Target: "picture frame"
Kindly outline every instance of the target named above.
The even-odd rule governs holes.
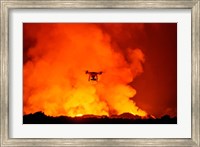
[[[1,0],[1,39],[0,62],[0,77],[1,91],[0,89],[1,105],[1,146],[200,146],[200,130],[199,126],[200,122],[199,112],[200,100],[199,102],[200,76],[200,70],[199,66],[200,60],[200,51],[199,44],[200,36],[199,32],[200,14],[200,0],[191,1],[193,0],[179,1],[169,1],[165,0],[159,1],[127,1],[120,0],[112,1],[88,1],[84,0],[78,1],[56,1],[58,0],[50,1],[23,1],[17,0],[13,1],[5,0]],[[98,138],[94,139],[80,139],[76,138],[57,139],[53,138],[39,139],[31,139],[25,138],[23,139],[9,138],[9,73],[9,40],[8,42],[9,34],[9,13],[11,9],[24,9],[29,8],[33,9],[36,8],[44,9],[79,8],[99,9],[112,8],[135,9],[141,9],[139,8],[150,9],[191,9],[192,21],[192,72],[192,96],[191,94],[192,101],[191,106],[192,104],[192,137],[189,139],[180,139],[176,138],[170,139],[171,138],[165,139],[143,138],[136,139],[134,137],[133,139],[123,138],[118,139],[114,138],[106,138],[102,139]]]

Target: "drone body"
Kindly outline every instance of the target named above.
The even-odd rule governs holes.
[[[101,75],[103,72],[102,71],[98,72],[92,72],[86,71],[86,74],[89,74],[88,81],[92,80],[93,81],[98,81],[98,75]]]

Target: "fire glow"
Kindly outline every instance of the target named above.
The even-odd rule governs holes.
[[[129,84],[133,82],[135,77],[140,75],[143,71],[142,65],[145,60],[142,49],[136,48],[128,48],[121,53],[120,49],[114,47],[109,35],[104,32],[95,24],[24,24],[24,31],[29,32],[25,35],[34,35],[35,43],[25,52],[26,60],[23,67],[23,113],[26,114],[42,111],[47,115],[54,116],[58,116],[62,115],[69,116],[80,116],[89,114],[98,115],[104,115],[108,116],[113,115],[119,115],[123,113],[130,113],[134,115],[145,116],[148,114],[144,110],[140,109],[132,99],[136,94],[136,89]],[[87,71],[102,71],[103,73],[98,76],[98,81],[88,81],[88,74],[84,73]]]

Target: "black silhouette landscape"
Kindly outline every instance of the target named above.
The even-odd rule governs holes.
[[[45,115],[43,112],[37,112],[33,114],[24,115],[23,118],[23,124],[177,124],[177,117],[175,117],[171,118],[169,115],[165,115],[159,118],[154,118],[150,116],[149,116],[146,118],[142,118],[139,116],[128,113],[124,113],[120,115],[113,115],[109,117],[107,116],[86,115],[85,115],[77,117],[59,116],[57,117],[49,116]]]

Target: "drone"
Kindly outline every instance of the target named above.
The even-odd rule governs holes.
[[[102,71],[98,72],[92,72],[86,71],[86,74],[89,74],[88,81],[92,80],[93,81],[98,81],[98,75],[101,75],[103,72]]]

